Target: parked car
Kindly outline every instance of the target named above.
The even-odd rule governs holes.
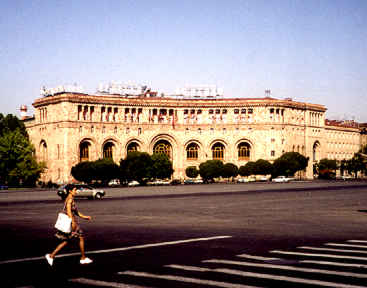
[[[355,178],[353,176],[349,175],[343,175],[342,174],[341,179],[345,181],[348,180],[352,180]]]
[[[147,183],[149,185],[157,186],[166,185],[170,185],[170,181],[169,181],[158,179],[155,180]]]
[[[75,186],[77,189],[77,193],[74,197],[80,198],[97,199],[101,199],[106,195],[105,191],[100,189],[96,189],[88,185],[82,184],[67,184],[58,188],[57,193],[61,198],[63,200],[66,198],[69,190],[74,188]]]
[[[184,180],[184,184],[202,184],[203,182],[203,180],[201,179],[193,179],[189,178],[191,179],[186,179]]]
[[[257,179],[262,182],[266,182],[269,181],[269,177],[267,176],[262,176]]]
[[[128,183],[129,188],[130,187],[139,186],[140,184],[138,181],[134,180],[129,182]]]
[[[252,176],[248,176],[250,177],[240,178],[236,181],[239,183],[243,183],[254,182],[256,181],[256,178]]]
[[[285,183],[289,182],[296,179],[293,179],[295,178],[283,176],[279,176],[277,177],[272,179],[272,182]]]
[[[113,179],[109,181],[108,186],[113,187],[121,186],[120,185],[120,180],[118,179]]]
[[[0,190],[8,190],[8,186],[4,184],[0,184]]]

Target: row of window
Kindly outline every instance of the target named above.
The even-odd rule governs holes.
[[[170,143],[164,140],[162,140],[157,142],[153,149],[153,153],[162,153],[167,155],[172,160],[172,147]],[[251,145],[245,142],[241,142],[237,147],[238,155],[238,160],[249,160],[251,153]],[[198,144],[194,143],[190,143],[186,149],[186,160],[198,160],[199,156],[200,148]],[[225,152],[225,146],[221,143],[216,143],[211,147],[212,155],[212,159],[217,160],[224,160]],[[85,141],[80,144],[80,161],[89,161],[90,149],[91,144],[89,142]],[[108,141],[103,147],[103,158],[113,158],[114,143]],[[127,147],[127,153],[135,151],[140,151],[140,147],[138,143],[132,141]]]
[[[155,108],[153,109],[149,109],[149,122],[155,122],[154,119],[157,118],[157,122],[162,122],[163,118],[166,118],[166,120],[173,120],[174,118],[177,123],[177,110],[173,109],[164,109],[166,108],[159,109]],[[115,107],[108,107],[102,106],[100,112],[100,121],[112,122],[116,122],[118,118],[119,109]],[[143,108],[125,108],[122,118],[123,122],[139,122],[140,119],[143,112]],[[95,110],[95,106],[83,105],[78,105],[78,120],[93,121],[93,117]],[[254,112],[253,108],[233,108],[233,114],[236,115],[238,114],[251,116]],[[270,115],[270,119],[274,120],[279,118],[272,117],[273,115],[280,116],[284,117],[284,109],[274,108],[269,108]],[[208,115],[222,115],[222,117],[228,113],[228,109],[208,109]],[[203,114],[203,109],[184,109],[184,115],[195,115],[197,116]],[[210,119],[214,119],[212,116]]]

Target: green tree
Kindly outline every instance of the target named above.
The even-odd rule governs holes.
[[[238,175],[239,171],[238,167],[235,164],[231,163],[226,163],[225,165],[224,163],[222,175],[225,178],[236,177]]]
[[[255,162],[255,171],[257,172],[253,174],[261,175],[265,175],[272,174],[273,170],[273,166],[269,161],[261,159],[260,159]]]
[[[118,178],[119,176],[119,166],[110,158],[105,158],[101,159],[95,160],[93,164],[94,178],[97,182],[101,182],[103,185],[107,185],[108,182],[112,179]]]
[[[209,160],[199,165],[199,173],[202,178],[204,182],[214,181],[214,177],[215,178],[222,176],[223,168],[223,162],[219,160]]]
[[[120,177],[121,181],[129,181],[134,180],[138,181],[141,185],[145,185],[147,181],[152,180],[153,170],[152,172],[153,161],[151,157],[148,153],[144,152],[135,151],[127,154],[127,156],[125,159],[121,159],[120,164]]]
[[[18,129],[22,135],[28,139],[28,136],[24,123],[15,116],[11,114],[9,114],[4,117],[4,115],[0,113],[0,135],[1,137],[4,133],[14,131]]]
[[[78,181],[87,183],[91,183],[94,178],[95,173],[93,165],[93,162],[88,161],[84,161],[77,164],[71,168],[71,175]]]
[[[255,175],[257,172],[256,166],[255,162],[251,161],[250,161],[245,164],[245,165],[240,167],[239,170],[239,174],[242,176],[246,176]]]
[[[115,163],[114,163],[112,159],[108,158],[100,159],[94,161],[84,161],[79,163],[72,167],[71,172],[72,175],[76,180],[87,183],[91,183],[94,181],[99,183],[103,185],[107,185],[107,183],[112,179],[119,178],[119,166]]]
[[[365,162],[363,158],[360,154],[356,153],[355,153],[352,159],[346,161],[346,170],[347,170],[349,174],[354,174],[355,178],[357,178],[358,174],[358,172],[362,171],[366,171],[366,166]]]
[[[281,175],[289,176],[293,176],[296,172],[306,169],[309,159],[297,152],[288,152],[286,153],[285,153],[280,157],[274,161],[273,166],[274,167],[272,176],[275,177]]]
[[[322,159],[317,163],[316,164],[316,172],[319,176],[319,178],[324,179],[329,179],[334,177],[338,168],[338,164],[336,160],[333,160],[325,158],[323,159]]]
[[[185,169],[186,176],[190,178],[195,178],[199,175],[199,171],[196,166],[190,166]]]
[[[153,160],[152,173],[152,177],[158,179],[162,179],[171,178],[172,175],[174,171],[173,169],[173,165],[169,158],[166,154],[160,153],[155,153],[151,156],[152,162]]]
[[[7,127],[3,127],[2,134],[0,137],[0,182],[4,182],[11,186],[25,185],[26,186],[34,186],[36,182],[45,168],[45,164],[37,162],[34,156],[34,148],[19,126],[13,131]]]

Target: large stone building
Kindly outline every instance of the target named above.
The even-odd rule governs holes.
[[[260,158],[272,161],[279,157],[285,152],[296,151],[311,159],[304,177],[313,178],[313,163],[323,158],[342,160],[351,158],[360,148],[361,143],[360,130],[355,123],[326,121],[325,116],[326,108],[322,105],[298,102],[289,99],[281,100],[268,97],[262,98],[245,98],[183,99],[164,97],[150,97],[145,96],[93,95],[78,93],[63,92],[37,99],[34,101],[35,115],[25,121],[30,138],[35,147],[37,158],[47,163],[47,170],[43,176],[43,181],[64,182],[72,181],[71,167],[81,161],[98,159],[104,157],[112,157],[117,164],[120,159],[126,157],[128,151],[138,150],[150,153],[156,152],[168,154],[173,162],[174,173],[173,178],[185,178],[185,169],[189,166],[197,166],[206,160],[217,159],[235,164],[239,167],[250,161],[255,161]]]

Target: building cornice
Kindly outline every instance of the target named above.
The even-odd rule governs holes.
[[[312,110],[318,112],[325,112],[327,109],[322,105],[293,101],[289,99],[281,100],[267,97],[265,98],[231,98],[209,99],[180,99],[165,97],[146,97],[134,98],[116,95],[95,95],[76,93],[63,93],[55,95],[36,99],[33,105],[36,108],[52,104],[56,104],[64,102],[93,105],[112,105],[125,106],[148,107],[181,108],[230,108],[253,107],[273,107],[292,108],[304,110]]]

